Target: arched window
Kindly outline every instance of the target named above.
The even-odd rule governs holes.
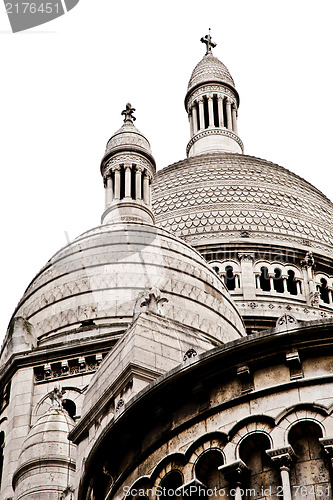
[[[240,457],[250,470],[250,476],[246,490],[249,492],[243,496],[243,500],[254,500],[253,491],[260,492],[262,488],[262,486],[267,484],[270,489],[271,495],[273,495],[268,498],[279,498],[274,496],[279,492],[280,480],[279,473],[275,465],[269,456],[267,455],[266,450],[270,449],[270,442],[267,436],[262,433],[255,433],[250,435],[241,443],[239,452]],[[262,498],[267,498],[269,497],[259,497]]]
[[[179,499],[179,496],[175,493],[178,488],[182,486],[183,482],[183,478],[181,473],[176,470],[172,470],[163,478],[161,482],[162,494],[159,498],[164,499]]]
[[[226,266],[225,271],[225,275],[224,280],[225,284],[229,290],[234,290],[236,285],[235,275],[233,273],[233,267],[231,266]]]
[[[63,408],[66,410],[70,417],[74,419],[76,415],[76,406],[74,402],[72,400],[68,399],[64,399],[62,403]]]
[[[327,286],[327,282],[323,277],[320,281],[320,283],[321,283],[319,288],[320,296],[321,300],[325,303],[329,303],[329,292]]]
[[[295,279],[295,275],[294,271],[290,270],[289,270],[287,274],[288,274],[287,283],[287,290],[290,294],[295,295],[297,295],[297,283]]]
[[[284,291],[284,286],[283,282],[282,273],[281,269],[277,268],[275,269],[274,270],[274,275],[273,282],[274,290],[279,293],[283,293]]]
[[[295,490],[294,486],[303,486],[302,495],[305,498],[317,498],[317,495],[312,495],[317,489],[318,484],[318,497],[320,489],[323,492],[331,492],[330,483],[329,467],[325,455],[323,448],[319,440],[322,436],[322,432],[319,426],[312,422],[308,422],[304,421],[297,424],[292,428],[289,434],[289,442],[293,449],[297,457],[296,462],[292,468],[290,473],[291,487]],[[325,493],[323,497],[330,498],[329,494]]]
[[[268,275],[268,271],[267,267],[261,267],[260,272],[261,270],[261,274],[259,279],[260,281],[260,288],[264,291],[270,291],[270,279]]]
[[[223,456],[220,450],[214,449],[205,452],[199,459],[195,467],[196,478],[208,488],[211,489],[218,488],[219,486],[220,475],[218,467],[224,464]]]

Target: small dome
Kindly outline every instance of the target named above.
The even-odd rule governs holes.
[[[112,324],[113,331],[125,330],[132,321],[134,309],[140,292],[156,286],[169,301],[165,306],[165,316],[205,332],[221,342],[227,342],[243,335],[243,325],[238,312],[230,298],[229,293],[222,282],[201,256],[187,244],[167,232],[150,225],[128,222],[100,226],[85,233],[61,250],[52,258],[31,283],[21,300],[15,315],[24,317],[32,324],[40,345],[52,342],[59,342],[62,335],[67,341],[81,338],[92,333],[75,330],[87,320],[93,320],[96,325]]]
[[[136,127],[130,120],[126,120],[120,129],[112,135],[107,144],[106,149],[105,155],[110,156],[110,153],[114,153],[126,150],[127,151],[135,151],[143,153],[146,156],[152,157],[152,153],[150,143],[146,138]]]
[[[74,423],[66,412],[61,408],[56,408],[52,406],[45,414],[38,419],[36,423],[31,429],[23,444],[18,463],[18,467],[14,475],[13,480],[16,497],[28,500],[36,499],[36,490],[44,492],[37,495],[40,500],[51,500],[59,498],[59,496],[69,485],[73,480],[73,476],[75,469],[75,456],[76,450],[74,445],[68,439],[68,434],[74,426]],[[52,482],[49,481],[52,476]]]
[[[206,54],[202,59],[196,66],[193,71],[188,85],[188,92],[198,85],[203,83],[210,82],[214,81],[215,82],[223,83],[236,87],[227,67],[218,59],[211,54]]]

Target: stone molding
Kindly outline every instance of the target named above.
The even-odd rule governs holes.
[[[214,127],[215,128],[205,129],[201,131],[192,137],[187,146],[186,151],[187,156],[191,148],[196,142],[205,137],[213,135],[220,135],[233,139],[240,147],[243,152],[244,148],[243,143],[239,137],[234,132],[229,129],[225,129]]]

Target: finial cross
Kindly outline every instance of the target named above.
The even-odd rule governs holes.
[[[211,54],[212,54],[212,48],[216,47],[216,43],[212,42],[212,39],[210,33],[210,27],[209,29],[209,34],[204,37],[201,38],[201,42],[206,44],[206,55]]]
[[[126,104],[126,109],[121,112],[121,115],[125,115],[124,122],[128,121],[133,123],[136,119],[133,115],[134,111],[135,113],[135,108],[132,108],[132,105],[129,103]]]

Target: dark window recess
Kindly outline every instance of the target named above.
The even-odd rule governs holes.
[[[125,170],[124,165],[121,165],[120,174],[120,199],[123,199],[125,196]]]
[[[213,266],[213,270],[214,270],[216,274],[219,274],[219,268],[215,266],[214,268]]]
[[[320,296],[321,300],[325,303],[329,303],[329,292],[327,286],[327,281],[323,278],[320,280],[321,284],[319,288]]]
[[[8,382],[7,384],[0,389],[0,413],[6,408],[9,403],[10,397],[10,392],[11,382]]]
[[[265,267],[261,267],[260,284],[260,288],[264,291],[270,291],[270,279],[268,275],[268,269]]]
[[[295,295],[297,295],[297,284],[295,279],[295,275],[294,271],[290,270],[288,271],[287,286],[287,290],[290,294]]]
[[[274,276],[273,280],[274,290],[279,293],[283,293],[284,291],[283,281],[282,276],[282,271],[278,268],[277,267],[274,271]]]
[[[214,121],[214,125],[215,127],[219,127],[218,107],[218,100],[216,95],[214,95],[213,100],[213,109]]]
[[[224,277],[225,284],[229,290],[234,290],[236,285],[235,275],[233,273],[233,267],[231,266],[226,266],[225,271],[225,279]]]
[[[226,99],[223,99],[223,113],[224,123],[224,127],[227,127],[227,112]]]
[[[68,399],[63,399],[62,405],[72,419],[74,419],[76,415],[76,406],[74,402],[72,400]]]
[[[203,101],[204,109],[204,122],[205,128],[208,128],[209,124],[209,117],[208,104],[208,100],[205,96]]]
[[[176,499],[180,497],[175,493],[178,488],[182,486],[183,480],[182,474],[178,471],[173,470],[168,473],[163,479],[161,483],[162,493],[160,496],[161,499],[172,499]]]
[[[197,122],[197,130],[200,130],[200,124],[199,109],[198,103],[195,104],[195,105],[197,113],[196,112]]]

